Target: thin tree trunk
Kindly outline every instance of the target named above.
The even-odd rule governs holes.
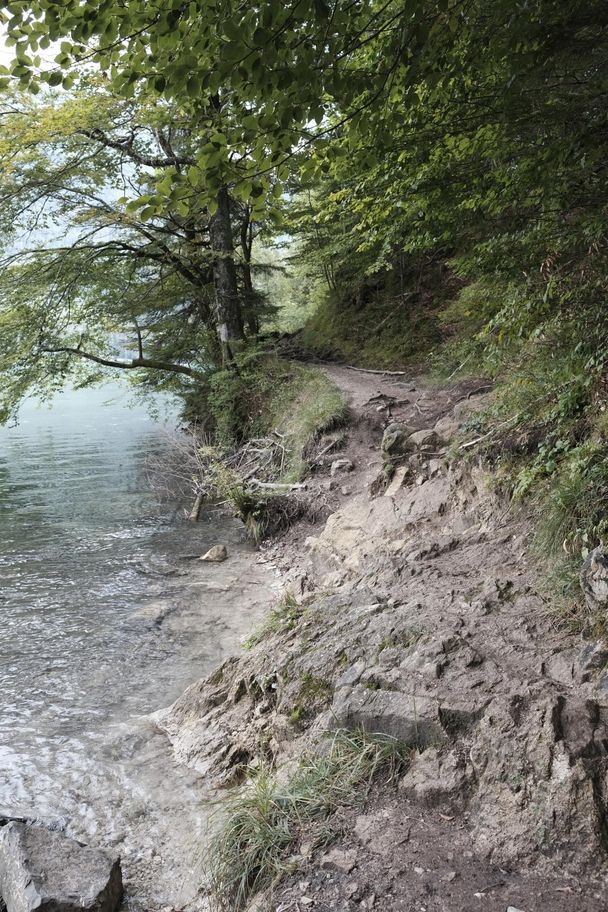
[[[215,314],[217,330],[225,363],[231,363],[234,356],[234,343],[244,339],[243,323],[240,300],[238,290],[230,214],[230,202],[227,188],[222,186],[216,198],[217,210],[210,222],[210,240],[214,258]]]
[[[247,206],[241,223],[240,236],[242,255],[242,268],[244,295],[244,315],[249,335],[254,337],[259,331],[259,320],[255,308],[255,294],[251,272],[251,260],[253,240],[252,226],[249,209]]]

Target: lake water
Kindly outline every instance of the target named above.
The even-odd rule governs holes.
[[[150,908],[189,903],[197,888],[196,848],[204,823],[205,784],[172,762],[168,745],[145,716],[170,702],[192,681],[211,670],[252,626],[267,605],[266,582],[237,523],[212,510],[197,524],[187,522],[179,497],[159,499],[151,488],[147,466],[151,455],[164,457],[173,423],[169,402],[163,405],[169,417],[154,423],[143,406],[133,403],[124,387],[116,385],[93,391],[70,392],[58,397],[51,410],[24,406],[17,428],[0,428],[0,810],[64,822],[70,835],[121,851],[129,903]],[[217,541],[229,544],[230,561],[214,567],[191,560]]]

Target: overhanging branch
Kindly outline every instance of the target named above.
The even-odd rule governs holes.
[[[41,347],[41,352],[53,354],[69,354],[89,360],[102,366],[125,370],[138,369],[150,369],[182,374],[197,379],[202,379],[203,374],[185,365],[178,364],[160,359],[147,358],[142,356],[128,360],[105,358],[75,347],[62,346],[58,347]]]

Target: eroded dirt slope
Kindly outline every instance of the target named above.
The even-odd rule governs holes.
[[[300,604],[251,651],[228,661],[210,678],[191,687],[160,720],[180,760],[221,784],[233,783],[263,753],[279,763],[297,755],[329,729],[358,727],[395,736],[418,747],[397,788],[377,788],[364,811],[344,808],[340,838],[331,853],[302,849],[301,871],[265,901],[271,909],[465,910],[598,910],[606,908],[604,866],[607,843],[608,654],[602,645],[575,640],[557,627],[537,589],[538,572],[529,555],[530,519],[515,516],[488,484],[481,467],[454,459],[448,445],[468,416],[483,403],[484,383],[434,391],[404,377],[385,377],[333,367],[327,371],[350,396],[355,419],[343,451],[328,454],[311,483],[333,511],[322,529],[299,527],[259,557],[276,562]],[[388,457],[381,450],[382,432],[396,421],[415,437],[390,460],[397,470],[388,486],[380,472]],[[336,457],[348,462],[332,476],[328,471]]]

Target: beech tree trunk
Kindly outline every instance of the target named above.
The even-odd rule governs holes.
[[[210,237],[211,247],[214,257],[215,317],[217,330],[225,363],[232,362],[234,355],[234,343],[243,340],[244,336],[242,313],[238,289],[230,214],[230,202],[227,188],[222,186],[217,196],[217,210],[210,222]]]
[[[251,337],[259,333],[259,319],[255,309],[256,297],[251,272],[251,260],[253,241],[253,234],[249,208],[247,206],[241,224],[240,236],[242,253],[242,269],[244,296],[244,314],[248,332]]]

